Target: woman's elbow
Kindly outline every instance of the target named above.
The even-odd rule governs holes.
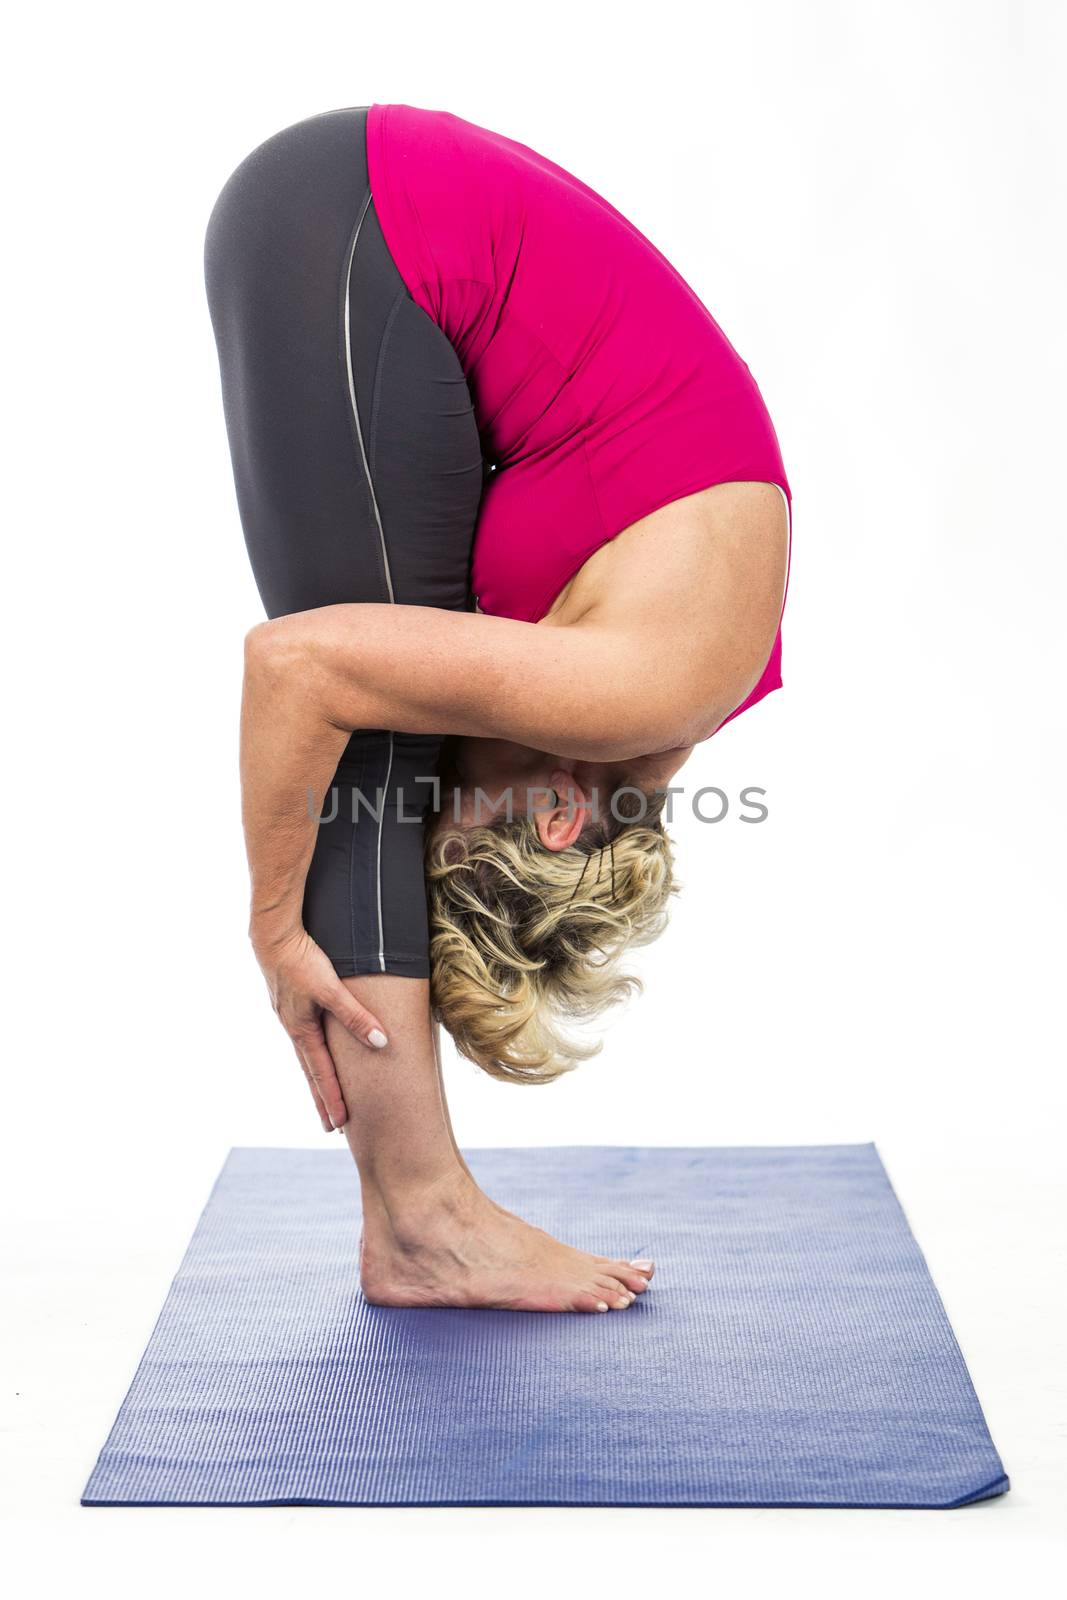
[[[300,671],[307,673],[332,668],[338,630],[334,612],[341,608],[322,608],[283,615],[255,625],[245,636],[244,647],[245,671],[262,676],[272,676]]]
[[[255,625],[245,636],[244,655],[245,684],[267,696],[299,704],[302,714],[347,732],[366,726],[385,726],[384,721],[372,719],[377,710],[364,686],[351,607],[333,607],[295,613]]]
[[[317,702],[328,697],[321,667],[315,660],[314,641],[299,613],[263,622],[250,629],[244,639],[244,680],[246,689],[279,706],[288,701],[299,701],[307,712],[312,712]]]
[[[262,670],[273,648],[274,632],[274,622],[266,621],[253,626],[245,635],[243,656],[245,676],[254,675]]]

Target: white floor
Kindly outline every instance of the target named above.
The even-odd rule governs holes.
[[[89,1150],[79,1158],[86,1202],[72,1213],[25,1218],[27,1247],[2,1269],[24,1297],[4,1330],[15,1346],[4,1366],[17,1392],[8,1398],[3,1476],[0,1485],[5,1569],[17,1554],[27,1575],[17,1593],[76,1594],[98,1585],[114,1596],[183,1595],[204,1585],[212,1596],[235,1584],[264,1597],[364,1588],[370,1574],[411,1591],[541,1594],[547,1583],[601,1589],[633,1585],[729,1587],[733,1593],[901,1594],[906,1586],[925,1596],[950,1587],[968,1593],[1045,1592],[1061,1552],[1067,1489],[1064,1448],[1063,1265],[1058,1236],[1064,1195],[1040,1146],[999,1155],[955,1149],[936,1162],[901,1147],[881,1150],[945,1300],[1014,1488],[1007,1497],[954,1512],[533,1510],[91,1510],[78,1507],[79,1492],[120,1401],[223,1150],[206,1148],[194,1163],[163,1162],[154,1183],[144,1165],[135,1168],[139,1192],[131,1195],[128,1176],[96,1166]]]

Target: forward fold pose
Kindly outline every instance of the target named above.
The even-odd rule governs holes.
[[[206,231],[205,270],[240,517],[267,620],[247,635],[241,747],[244,822],[252,886],[251,937],[277,1012],[294,1043],[324,1127],[343,1127],[359,1169],[363,1200],[362,1289],[374,1303],[588,1311],[624,1309],[648,1286],[654,1262],[597,1255],[557,1242],[479,1191],[455,1143],[441,1081],[438,1022],[487,1073],[518,1083],[548,1082],[589,1052],[568,1038],[567,1021],[593,1015],[627,991],[619,955],[660,932],[674,885],[663,793],[695,745],[780,685],[780,626],[788,568],[791,496],[774,430],[752,374],[693,290],[642,233],[592,189],[528,147],[446,112],[378,104],[315,115],[267,139],[238,166],[218,196]]]

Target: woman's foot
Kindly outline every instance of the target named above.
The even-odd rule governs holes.
[[[646,1287],[654,1269],[652,1261],[628,1262],[586,1253],[565,1245],[496,1205],[461,1171],[430,1188],[387,1199],[374,1189],[364,1186],[364,1225],[361,1252],[361,1285],[368,1301],[382,1306],[490,1307],[513,1310],[594,1312],[628,1308]]]

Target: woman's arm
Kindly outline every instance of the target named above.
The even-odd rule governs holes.
[[[314,683],[293,672],[285,654],[269,645],[262,630],[254,630],[246,645],[240,752],[243,820],[251,881],[250,936],[276,1011],[293,1043],[325,1129],[344,1126],[348,1112],[323,1030],[326,1012],[363,1043],[378,1050],[388,1042],[380,1021],[357,1000],[336,975],[332,964],[302,927],[303,890],[316,841],[319,811],[349,736],[323,720],[314,708]]]
[[[651,514],[591,558],[601,565],[592,603],[566,626],[405,605],[342,604],[280,617],[253,630],[247,644],[249,670],[266,678],[277,713],[269,730],[279,756],[290,737],[303,740],[302,765],[317,751],[323,787],[332,776],[331,760],[355,728],[502,738],[569,758],[618,761],[706,739],[752,689],[769,656],[781,610],[787,546],[782,494],[772,485],[741,483],[716,486]]]
[[[316,819],[350,736],[323,716],[319,703],[319,688],[312,674],[281,645],[274,622],[253,629],[246,639],[240,739],[242,814],[251,884],[251,932],[254,942],[285,939],[301,927],[304,886],[318,834]]]
[[[255,628],[247,638],[247,670],[270,678],[272,696],[285,715],[274,723],[280,745],[285,727],[299,726],[303,740],[326,752],[342,747],[353,730],[365,727],[507,739],[560,755],[590,760],[622,758],[680,742],[682,706],[677,670],[657,659],[656,641],[642,631],[604,622],[558,628],[421,606],[356,604],[332,606],[279,618]]]
[[[493,734],[564,754],[608,755],[617,748],[644,752],[639,723],[626,696],[627,673],[634,665],[609,634],[550,628],[418,606],[352,604],[285,616],[254,628],[246,639],[241,728],[242,813],[251,883],[250,936],[279,1018],[289,1033],[325,1126],[343,1126],[348,1114],[324,1030],[324,1013],[331,1014],[363,1043],[379,1049],[386,1043],[385,1029],[338,978],[329,959],[302,927],[303,897],[323,802],[353,730],[372,727],[404,732]]]
[[[347,1114],[323,1029],[322,1013],[330,1012],[361,1041],[379,1049],[386,1031],[338,979],[331,963],[305,932],[302,922],[304,888],[317,837],[317,816],[354,729],[390,728],[398,732],[493,734],[565,753],[609,753],[627,723],[623,670],[609,677],[610,692],[589,691],[605,679],[612,641],[605,635],[573,637],[579,629],[560,630],[420,606],[352,603],[284,616],[254,628],[246,638],[241,724],[242,813],[251,885],[250,936],[276,1011],[293,1041],[324,1121],[342,1126]],[[636,735],[629,749],[642,748]]]
[[[251,936],[258,955],[288,944],[301,933],[304,886],[316,842],[318,813],[353,730],[378,726],[400,732],[468,733],[508,738],[565,753],[610,751],[627,721],[623,704],[625,667],[614,674],[611,693],[589,692],[606,671],[607,640],[573,636],[578,630],[537,629],[532,625],[419,606],[351,604],[289,615],[255,627],[246,638],[241,727],[242,812],[251,884]]]
[[[328,1109],[341,1106],[316,1007],[331,1011],[365,1043],[385,1032],[356,1004],[302,928],[303,891],[318,829],[315,819],[352,731],[363,728],[504,738],[565,757],[590,760],[623,760],[696,743],[709,736],[755,684],[773,642],[784,582],[785,528],[778,491],[767,485],[725,485],[655,513],[608,553],[617,570],[628,567],[621,612],[603,603],[567,627],[414,606],[350,603],[284,616],[254,628],[247,638],[241,745],[244,824],[252,884],[252,937],[284,1024],[296,1020],[308,1048],[298,1051]]]

